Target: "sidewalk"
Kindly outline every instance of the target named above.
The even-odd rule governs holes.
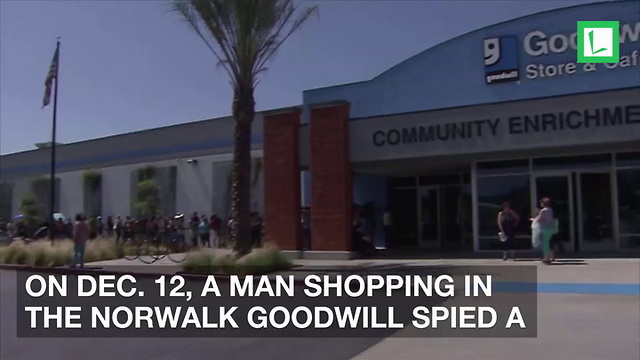
[[[294,261],[297,267],[282,274],[294,274],[302,279],[306,274],[317,273],[329,273],[384,269],[415,267],[454,267],[509,266],[537,266],[538,283],[603,284],[640,284],[640,259],[559,259],[554,265],[546,265],[534,260],[506,261],[499,259],[427,259],[423,260],[409,259],[359,259],[357,260],[298,260]],[[127,272],[146,275],[163,274],[174,274],[182,270],[180,263],[176,263],[166,257],[151,264],[146,264],[139,260],[119,259],[87,263],[85,271]],[[73,272],[78,270],[63,268],[58,268],[55,272]],[[19,268],[19,266],[0,265],[0,268]]]
[[[637,340],[640,336],[640,292],[629,294],[598,291],[602,288],[640,288],[640,259],[610,259],[560,260],[557,265],[545,265],[535,261],[503,261],[499,259],[456,259],[392,260],[363,259],[350,261],[306,260],[294,261],[299,267],[286,273],[302,277],[307,274],[357,271],[366,269],[423,266],[431,267],[536,266],[538,271],[538,334],[536,338],[511,339],[479,338],[402,338],[403,331],[385,339],[314,339],[309,341],[331,340],[331,344],[323,345],[336,349],[350,347],[358,350],[351,353],[358,360],[383,360],[400,357],[408,359],[459,360],[473,359],[484,360],[538,359],[589,360],[615,359],[620,360],[637,360],[640,356],[640,347]],[[153,339],[135,339],[128,343],[121,339],[101,339],[91,343],[90,351],[111,351],[115,348],[140,353],[151,359],[150,351],[161,352],[189,348],[192,355],[223,348],[232,339],[164,339],[159,344]],[[148,275],[173,274],[181,270],[181,266],[166,258],[151,264],[145,264],[138,260],[130,261],[122,259],[89,263],[87,272],[116,270]],[[282,339],[284,343],[278,343],[278,339],[243,339],[246,348],[262,346],[263,351],[270,346],[289,347],[294,345],[310,348],[305,339]],[[42,339],[60,352],[83,347],[89,339]],[[15,311],[15,304],[9,305],[6,288],[15,291],[15,285],[6,285],[4,297],[5,308]],[[576,293],[570,289],[576,285],[582,285],[589,291]],[[555,285],[562,291],[546,291],[543,286]],[[340,340],[350,340],[341,346]],[[11,339],[18,344],[21,339]],[[156,355],[157,360],[165,355]],[[55,270],[74,271],[59,268]]]

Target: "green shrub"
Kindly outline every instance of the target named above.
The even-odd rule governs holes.
[[[110,239],[97,239],[87,243],[85,250],[85,262],[91,262],[112,259],[118,258],[119,253],[118,248],[114,240]]]
[[[255,249],[250,253],[240,258],[236,262],[236,267],[243,270],[244,273],[255,274],[267,274],[272,272],[288,270],[293,267],[293,262],[275,247],[265,247],[261,248]]]
[[[13,242],[6,248],[5,259],[5,263],[10,264],[23,264],[26,259],[26,245],[23,240],[18,240]]]
[[[37,266],[47,266],[50,262],[51,244],[47,241],[38,241],[28,245],[26,249],[29,256],[27,262],[28,265]]]
[[[218,273],[244,275],[253,274],[266,274],[277,271],[289,270],[293,265],[290,259],[285,256],[276,247],[266,247],[264,248],[254,249],[251,253],[239,258],[233,254],[217,254],[210,249],[202,249],[188,254],[182,266],[184,271],[188,273],[203,274],[213,274]]]
[[[183,270],[189,273],[200,274],[206,274],[213,273],[215,270],[213,265],[215,260],[215,252],[210,249],[202,249],[202,250],[190,252],[185,255],[185,260],[182,264]]]
[[[0,263],[9,264],[23,264],[35,266],[63,266],[71,263],[74,245],[72,240],[66,240],[56,240],[53,244],[47,240],[42,240],[26,243],[21,240],[13,241],[10,245],[0,247]],[[114,259],[119,258],[119,250],[114,239],[98,239],[88,241],[85,248],[85,262],[90,262]]]
[[[224,254],[226,255],[219,256],[213,259],[212,270],[215,272],[227,274],[232,274],[237,273],[236,258],[233,254]]]
[[[56,241],[55,245],[51,247],[51,250],[49,254],[49,262],[48,266],[60,266],[67,265],[71,263],[73,247],[73,242],[69,240],[63,241]]]

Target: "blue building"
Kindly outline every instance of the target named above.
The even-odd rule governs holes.
[[[500,249],[496,219],[502,202],[509,201],[521,217],[516,245],[524,250],[530,248],[529,221],[540,197],[550,197],[561,228],[557,236],[567,251],[578,252],[640,249],[640,1],[613,1],[570,7],[526,16],[473,31],[423,51],[367,81],[304,91],[301,107],[260,113],[254,128],[255,186],[253,208],[264,213],[267,237],[282,248],[304,255],[350,256],[353,204],[375,204],[374,242],[381,247],[392,241],[399,248],[439,251],[484,251]],[[232,120],[228,118],[199,122],[65,145],[59,151],[59,210],[68,213],[91,210],[105,215],[129,215],[131,198],[135,198],[136,173],[150,165],[156,167],[163,194],[163,210],[168,213],[198,211],[202,213],[228,212],[228,178],[231,156]],[[3,180],[2,214],[16,215],[21,192],[34,188],[34,178],[47,175],[47,149],[2,156],[0,169]],[[619,63],[577,64],[577,21],[619,21]],[[305,244],[300,229],[301,207],[310,207],[311,237]],[[82,182],[88,171],[102,174],[100,191],[89,191]],[[381,224],[385,207],[391,215],[392,230],[387,237]]]
[[[502,202],[509,201],[521,217],[517,247],[530,248],[530,221],[541,197],[550,197],[561,229],[557,237],[570,252],[607,251],[640,247],[640,1],[621,1],[589,4],[538,13],[479,29],[425,50],[368,81],[304,91],[303,99],[300,159],[302,168],[303,202],[311,207],[313,232],[311,249],[325,251],[349,251],[349,224],[340,219],[351,216],[349,198],[358,204],[375,203],[378,209],[389,208],[392,216],[394,244],[406,248],[424,248],[439,251],[479,251],[500,249],[496,219]],[[577,21],[619,21],[619,63],[577,64]],[[375,236],[377,245],[384,245],[388,240],[379,225]],[[268,142],[265,146],[266,165],[270,163]],[[269,118],[265,119],[265,133],[271,124]],[[291,236],[285,230],[277,236]]]

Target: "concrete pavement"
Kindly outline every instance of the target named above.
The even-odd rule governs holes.
[[[605,259],[569,260],[548,266],[528,261],[506,262],[490,259],[390,260],[363,260],[345,261],[299,260],[300,268],[294,272],[301,275],[316,271],[384,266],[430,266],[537,265],[539,286],[538,305],[538,337],[530,339],[410,338],[362,339],[217,339],[26,339],[16,339],[16,288],[14,271],[0,271],[0,359],[81,359],[85,360],[102,359],[117,360],[121,359],[156,360],[181,359],[324,359],[342,360],[351,359],[447,359],[510,360],[514,359],[609,360],[638,360],[640,353],[640,259]],[[179,265],[163,261],[149,265],[121,260],[91,264],[98,267],[125,266],[153,272],[178,271]]]

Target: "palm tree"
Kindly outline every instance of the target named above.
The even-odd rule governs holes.
[[[250,187],[251,179],[251,128],[255,113],[254,91],[258,83],[258,75],[266,70],[266,65],[286,39],[302,25],[316,9],[315,5],[300,10],[293,0],[173,0],[173,7],[184,19],[204,42],[230,77],[233,93],[232,114],[235,120],[234,143],[234,155],[232,171],[232,218],[235,222],[231,235],[238,254],[243,255],[251,251]]]

